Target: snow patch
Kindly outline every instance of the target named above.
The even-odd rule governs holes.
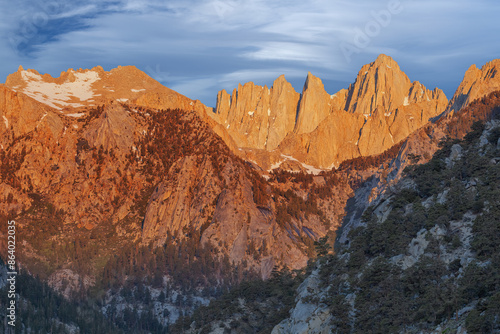
[[[78,125],[77,124],[73,124],[73,128],[78,129]]]
[[[272,164],[269,170],[267,171],[270,172],[275,169],[280,167],[280,165],[286,160],[280,160],[279,162]]]
[[[227,127],[228,130],[230,128],[230,124],[228,124]]]
[[[403,105],[406,106],[410,105],[409,104],[409,98],[406,96],[404,100],[404,101]]]
[[[65,116],[73,117],[78,118],[86,115],[83,113],[73,113],[71,114],[65,114]]]
[[[75,107],[83,106],[82,104],[71,102],[67,102],[73,99],[77,99],[81,101],[86,101],[94,97],[94,93],[92,89],[92,84],[100,79],[99,73],[92,71],[83,72],[83,73],[72,72],[76,80],[69,82],[67,81],[61,84],[52,83],[44,81],[41,75],[27,71],[22,71],[21,75],[26,84],[23,93],[42,103],[59,110],[66,106]]]
[[[290,156],[282,154],[280,155],[286,159],[284,160],[290,160],[295,161],[299,163],[306,169],[306,173],[310,174],[317,175],[323,171],[323,170],[310,165],[306,164],[291,156]]]
[[[128,99],[126,98],[119,98],[121,99],[116,99],[116,101],[121,102],[123,103],[128,101]]]
[[[146,91],[146,89],[131,89],[131,91],[137,93],[142,91]]]
[[[271,109],[269,108],[268,108],[268,112],[267,113],[269,117],[271,113]]]
[[[248,115],[253,116],[254,115],[254,111],[250,111],[249,110]]]
[[[9,122],[7,118],[6,119],[5,115],[1,116],[3,117],[4,122],[7,129],[9,128]]]
[[[338,160],[337,162],[333,162],[331,165],[326,168],[326,170],[332,170],[333,168],[337,169],[339,165]],[[357,146],[357,143],[356,144]]]

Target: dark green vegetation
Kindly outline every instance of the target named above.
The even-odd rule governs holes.
[[[296,290],[304,277],[304,272],[300,271],[290,272],[285,270],[280,272],[275,270],[269,280],[263,281],[259,279],[245,282],[213,301],[207,306],[203,306],[197,309],[192,316],[180,319],[172,329],[173,333],[181,333],[193,324],[197,333],[209,333],[216,328],[221,328],[226,333],[270,333],[275,325],[288,316],[288,313],[294,302],[296,294]]]
[[[16,278],[16,289],[18,293],[16,315],[17,320],[15,330],[11,333],[70,333],[73,328],[80,327],[80,333],[123,333],[128,332],[119,328],[119,325],[113,323],[104,317],[98,308],[94,305],[84,302],[77,303],[72,301],[67,300],[60,295],[56,293],[44,283],[28,274],[21,272]],[[146,327],[136,326],[132,326],[135,333],[147,333],[154,328],[154,321],[149,326],[147,320],[140,324]],[[7,290],[8,286],[4,286],[0,291],[0,301],[2,306],[8,305],[9,302]],[[6,307],[0,308],[0,316],[5,320],[6,312]],[[2,260],[0,258],[0,271],[5,268]],[[0,329],[6,329],[3,323]]]
[[[405,182],[379,205],[368,209],[363,216],[364,225],[350,231],[348,247],[343,247],[338,255],[322,257],[321,273],[324,287],[329,293],[321,301],[328,304],[333,317],[332,325],[334,333],[396,333],[404,331],[418,332],[432,329],[444,322],[444,331],[454,321],[465,321],[468,333],[491,333],[500,331],[500,160],[500,151],[497,146],[499,128],[491,129],[487,136],[488,142],[481,144],[480,137],[486,133],[484,123],[476,122],[463,140],[450,140],[441,142],[441,148],[428,163],[408,168]],[[451,152],[461,151],[453,162],[449,159]],[[353,304],[348,303],[355,296]]]

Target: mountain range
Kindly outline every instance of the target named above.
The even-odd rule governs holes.
[[[149,310],[152,318],[165,328],[217,297],[224,290],[249,280],[268,279],[278,270],[301,270],[315,257],[318,241],[327,237],[338,250],[353,241],[347,236],[360,226],[360,219],[370,206],[383,202],[400,185],[406,166],[430,162],[445,139],[462,139],[473,127],[474,121],[489,121],[495,112],[478,104],[481,99],[496,103],[493,94],[500,89],[500,59],[486,64],[480,69],[472,65],[450,101],[439,88],[429,90],[417,81],[412,82],[390,56],[380,55],[375,61],[362,67],[353,83],[335,94],[327,93],[320,79],[309,72],[301,94],[281,75],[270,88],[252,83],[241,84],[229,95],[224,89],[218,93],[215,107],[211,108],[167,88],[133,66],[119,67],[108,72],[99,66],[89,70],[68,70],[56,78],[20,67],[0,87],[0,212],[3,224],[14,218],[18,227],[19,265],[71,300],[90,298],[98,301],[105,316],[115,314],[124,321],[127,307],[140,315]],[[148,300],[136,297],[137,291],[147,291]]]

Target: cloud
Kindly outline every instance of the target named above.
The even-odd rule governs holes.
[[[499,56],[500,47],[496,41],[496,14],[500,8],[500,4],[492,0],[466,1],[434,0],[342,1],[338,0],[282,1],[244,0],[174,0],[167,2],[156,0],[52,1],[48,2],[25,0],[15,4],[6,2],[0,3],[0,54],[2,61],[0,76],[4,77],[17,69],[18,64],[55,75],[68,68],[90,68],[100,64],[107,69],[122,65],[135,65],[166,85],[192,98],[197,98],[208,104],[213,104],[217,91],[223,88],[229,90],[240,82],[252,81],[258,84],[271,84],[274,78],[285,72],[299,92],[308,70],[323,79],[329,93],[344,87],[354,80],[359,68],[364,64],[373,61],[380,52],[391,55],[413,80],[418,80],[431,87],[440,86],[450,96],[462,78],[464,70],[473,63],[483,63]],[[384,22],[384,15],[395,2],[402,8]],[[356,49],[347,60],[341,45],[354,45]],[[360,46],[360,33],[367,37]]]

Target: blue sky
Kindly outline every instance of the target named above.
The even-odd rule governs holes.
[[[0,0],[0,82],[4,82],[7,75],[16,71],[19,65],[56,76],[69,68],[91,68],[99,64],[108,70],[119,65],[134,65],[165,85],[191,98],[198,99],[210,106],[214,106],[217,92],[222,89],[230,91],[240,83],[249,81],[268,86],[282,73],[300,93],[308,70],[322,79],[328,92],[332,94],[353,82],[361,66],[372,61],[381,53],[392,56],[412,80],[418,80],[431,89],[439,86],[450,99],[471,64],[481,65],[500,56],[499,27],[500,2],[491,0],[466,1],[462,0],[370,0],[314,0],[310,1],[212,0],[206,1],[106,0],[100,1],[22,0],[15,2]]]

